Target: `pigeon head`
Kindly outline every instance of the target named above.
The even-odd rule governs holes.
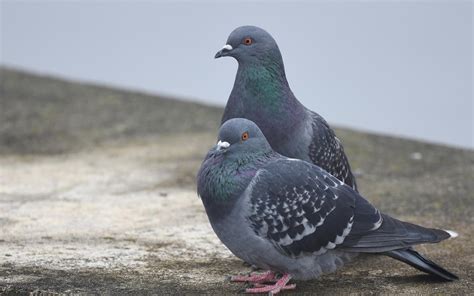
[[[216,146],[210,150],[202,164],[197,176],[198,192],[203,201],[209,216],[210,215],[222,217],[226,215],[230,209],[229,207],[241,194],[250,181],[255,175],[261,165],[273,158],[279,156],[272,149],[261,131],[255,123],[249,120],[241,118],[235,118],[227,121],[221,126],[218,136],[218,142]]]
[[[255,26],[241,26],[232,31],[226,43],[222,49],[216,53],[215,58],[218,58],[226,56],[234,57],[239,63],[254,63],[270,59],[274,61],[276,59],[281,61],[281,55],[277,43],[269,33],[262,29]]]
[[[262,152],[266,153],[272,151],[272,149],[262,132],[256,124],[248,119],[240,118],[234,118],[225,122],[220,128],[218,136],[218,142],[215,148],[219,152],[224,153],[230,156],[234,154],[242,154],[240,153],[250,154]]]

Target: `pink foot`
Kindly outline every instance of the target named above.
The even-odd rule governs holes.
[[[287,285],[287,284],[291,278],[292,277],[288,274],[284,274],[275,284],[271,285],[264,285],[257,283],[254,288],[250,288],[246,289],[246,293],[267,293],[270,295],[274,295],[278,293],[282,290],[287,290],[294,289],[296,288],[296,284]]]
[[[275,273],[271,271],[267,271],[267,272],[261,274],[257,273],[252,273],[248,276],[239,275],[235,276],[231,276],[230,280],[233,282],[245,282],[258,283],[269,282],[274,280],[276,281],[275,277]]]

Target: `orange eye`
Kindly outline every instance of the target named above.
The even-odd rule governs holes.
[[[244,132],[241,137],[242,141],[246,141],[249,137],[249,136],[248,132]]]
[[[251,45],[252,43],[253,42],[251,38],[248,37],[243,40],[243,44],[247,45]]]

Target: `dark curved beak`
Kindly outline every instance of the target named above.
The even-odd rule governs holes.
[[[216,59],[221,57],[228,56],[229,54],[232,50],[233,49],[231,45],[227,44],[226,44],[221,50],[216,53],[215,57]]]

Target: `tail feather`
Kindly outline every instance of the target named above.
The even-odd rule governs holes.
[[[413,249],[410,248],[406,249],[393,250],[388,252],[382,253],[384,254],[398,260],[410,265],[415,268],[419,270],[438,277],[442,279],[447,281],[451,281],[459,279],[456,275],[448,271],[442,267],[430,260],[424,257],[419,253]]]
[[[409,248],[414,245],[426,243],[436,243],[449,238],[457,236],[454,232],[437,229],[427,228],[410,223],[401,221],[382,213],[383,223],[378,229],[364,233],[350,233],[341,246],[350,251],[368,253],[387,252],[392,250],[405,249]]]

